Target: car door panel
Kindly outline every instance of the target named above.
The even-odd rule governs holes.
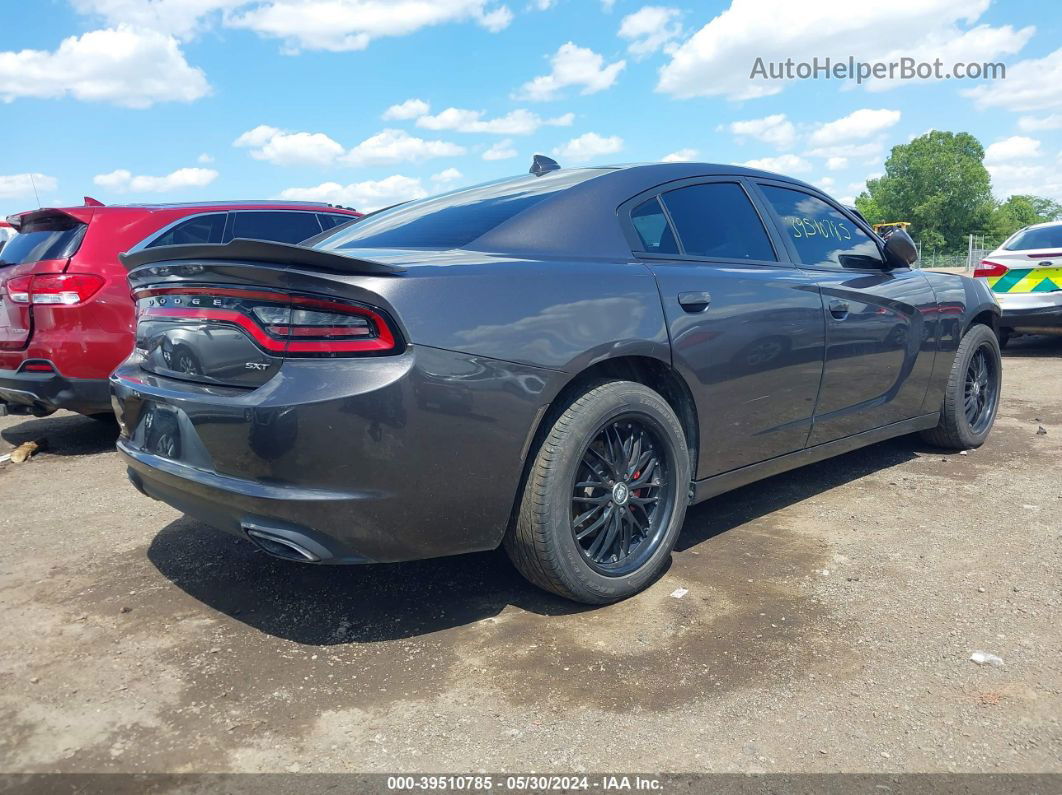
[[[814,425],[808,444],[814,445],[919,415],[932,371],[935,343],[927,317],[936,306],[927,278],[918,271],[905,270],[896,272],[846,274],[820,272],[817,277],[822,297],[826,322],[826,361]],[[838,318],[829,308],[839,303],[847,305],[847,315]]]
[[[811,446],[918,416],[930,381],[937,344],[935,322],[936,298],[928,279],[920,271],[907,268],[887,269],[879,243],[860,223],[823,197],[792,185],[757,181],[758,195],[775,220],[789,252],[819,288],[826,331],[825,364],[813,427],[807,445]]]
[[[815,279],[776,254],[784,251],[776,231],[766,227],[738,178],[721,178],[671,186],[660,196],[666,225],[653,198],[637,197],[626,206],[633,215],[630,238],[656,276],[671,341],[673,364],[692,390],[699,418],[699,445],[696,478],[704,478],[803,448],[809,432],[822,372],[825,338],[821,301]],[[690,199],[697,191],[704,191],[703,206]],[[739,258],[748,251],[758,258]]]
[[[803,448],[810,428],[823,365],[824,333],[820,298],[813,279],[797,271],[765,266],[714,265],[653,262],[652,267],[657,276],[672,343],[673,364],[691,387],[700,421],[699,479]],[[678,302],[678,293],[708,288],[712,301],[704,313],[688,313]]]

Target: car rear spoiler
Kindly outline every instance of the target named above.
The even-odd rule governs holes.
[[[304,266],[333,272],[384,275],[392,275],[403,272],[404,268],[386,263],[303,246],[255,239],[236,238],[225,244],[185,244],[144,248],[119,254],[119,260],[129,270],[145,265],[166,262],[195,260],[257,262]]]

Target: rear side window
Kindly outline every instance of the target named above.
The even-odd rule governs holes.
[[[757,213],[741,186],[736,183],[719,182],[694,185],[663,193],[662,198],[673,221],[684,255],[711,258],[774,261],[776,257],[766,231]]]
[[[334,214],[318,214],[317,218],[321,225],[321,231],[327,231],[339,225],[357,219],[353,216]]]
[[[315,213],[309,212],[265,211],[239,211],[233,213],[232,237],[273,241],[294,244],[318,234],[322,231]]]
[[[781,219],[784,230],[795,247],[801,263],[810,266],[837,269],[876,269],[884,266],[877,244],[852,221],[828,203],[804,192],[790,189],[761,185],[765,195]]]
[[[77,253],[88,226],[66,215],[42,220],[27,224],[22,232],[11,238],[0,251],[0,266],[15,265],[47,260],[67,259]]]
[[[1062,225],[1046,227],[1032,228],[1019,231],[1003,245],[1003,249],[1015,251],[1052,248],[1062,248]]]
[[[641,250],[647,253],[678,254],[678,250],[674,233],[657,198],[653,197],[637,206],[631,213],[631,222],[641,242]]]
[[[551,195],[608,172],[601,169],[576,169],[556,171],[539,176],[521,176],[456,191],[431,198],[408,202],[371,214],[320,242],[316,247],[327,250],[340,250],[354,248],[427,248],[446,249],[463,247]]]
[[[221,242],[226,217],[226,213],[216,213],[189,218],[175,225],[148,244],[147,248],[174,245],[210,244]]]

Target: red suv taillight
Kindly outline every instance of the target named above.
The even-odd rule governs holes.
[[[292,356],[327,356],[387,353],[397,350],[396,336],[386,318],[375,309],[338,300],[261,290],[204,287],[176,288],[150,288],[134,291],[133,296],[138,305],[138,314],[154,317],[170,317],[176,320],[201,318],[238,326],[269,354]]]
[[[93,274],[47,274],[15,277],[7,281],[5,287],[8,296],[12,302],[22,304],[69,306],[82,303],[92,297],[104,284],[103,278]]]
[[[1009,269],[1004,265],[986,259],[981,261],[979,265],[974,269],[973,277],[997,277],[1005,275]]]

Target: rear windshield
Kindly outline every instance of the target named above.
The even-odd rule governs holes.
[[[1003,249],[1016,251],[1049,248],[1062,248],[1062,225],[1045,227],[1031,228],[1020,231],[1003,245]]]
[[[0,249],[0,267],[34,262],[42,260],[67,259],[77,252],[88,226],[69,217],[45,219],[31,223],[21,233],[17,234]]]
[[[519,213],[540,202],[552,194],[607,172],[607,168],[550,172],[539,177],[529,175],[492,182],[426,199],[405,203],[367,216],[357,223],[339,230],[316,244],[315,249],[340,250],[352,248],[429,248],[446,249],[463,247]]]

